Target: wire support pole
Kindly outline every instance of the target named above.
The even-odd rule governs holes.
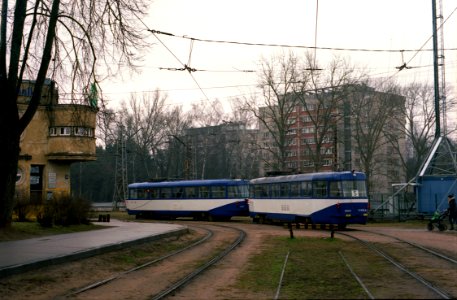
[[[433,42],[433,51],[434,73],[434,93],[435,115],[435,138],[439,138],[441,134],[440,113],[440,100],[439,77],[439,72],[438,53],[437,20],[436,0],[432,0],[432,11],[433,17],[432,15],[433,25],[433,34],[432,38]]]
[[[439,45],[438,60],[438,64],[440,80],[439,84],[440,92],[440,97],[442,108],[441,107],[442,115],[442,130],[445,137],[447,134],[447,114],[446,91],[445,67],[444,38],[444,20],[443,11],[442,0],[439,0],[439,10],[438,14],[437,19],[440,18],[440,23],[437,29],[437,34],[439,34],[438,39]]]
[[[439,0],[439,12],[438,14],[436,0],[432,0],[433,26],[433,73],[434,91],[435,95],[434,99],[435,105],[435,123],[436,127],[435,134],[435,138],[441,137],[441,128],[443,128],[444,135],[446,135],[446,90],[444,62],[444,45],[443,26],[444,24],[442,12],[442,5],[441,0]],[[438,29],[437,19],[440,19],[440,26]],[[438,39],[440,43],[438,46]],[[440,101],[441,103],[441,110],[440,107]]]

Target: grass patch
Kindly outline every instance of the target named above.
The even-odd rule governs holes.
[[[337,239],[324,238],[297,238],[293,239],[282,237],[280,238],[271,238],[266,241],[260,255],[257,255],[250,259],[247,269],[236,284],[238,288],[260,295],[265,295],[272,298],[275,296],[286,255],[290,252],[286,267],[279,297],[282,299],[331,298],[347,299],[366,298],[365,293],[352,276],[348,275],[348,270],[338,252],[342,250],[348,251],[353,243]]]
[[[99,229],[106,228],[106,226],[95,225],[91,224],[85,225],[85,224],[66,226],[54,226],[49,228],[40,226],[37,222],[13,222],[10,228],[4,228],[0,229],[0,241],[8,241],[25,239],[44,236],[77,232],[94,230]]]

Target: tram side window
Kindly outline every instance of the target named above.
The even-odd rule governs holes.
[[[341,182],[339,181],[334,181],[330,182],[330,196],[333,197],[342,197],[343,195],[342,189],[341,186]]]
[[[280,186],[280,197],[284,198],[289,197],[289,183],[281,183]]]
[[[200,198],[209,198],[209,187],[206,186],[202,186],[199,188],[200,192],[199,194]]]
[[[185,193],[187,197],[187,198],[192,199],[198,198],[198,191],[196,187],[186,187],[185,189]]]
[[[272,198],[276,198],[280,197],[280,184],[272,184],[271,187],[271,191],[270,189],[271,195]]]
[[[212,198],[226,198],[226,187],[224,186],[212,186],[211,189]]]
[[[323,198],[327,197],[327,182],[325,181],[314,181],[313,184],[314,197],[319,198]]]
[[[158,189],[151,189],[150,192],[150,198],[153,199],[157,199],[158,197]]]
[[[161,188],[160,191],[160,198],[163,199],[168,199],[172,198],[172,189],[170,188]]]
[[[254,186],[254,197],[257,198],[268,198],[268,185],[263,184],[259,184]]]
[[[185,197],[184,190],[185,189],[181,187],[178,187],[174,188],[174,193],[173,198],[175,198],[180,199]]]
[[[290,197],[292,198],[296,198],[300,197],[300,183],[298,182],[292,182],[290,185]]]
[[[228,197],[231,198],[236,198],[240,197],[240,191],[238,190],[238,186],[228,186]]]
[[[249,189],[248,185],[239,185],[237,186],[236,186],[238,193],[238,197],[241,198],[248,198],[249,196]]]
[[[311,197],[312,195],[312,183],[310,182],[301,182],[301,196],[306,197]]]
[[[137,199],[147,199],[147,190],[145,189],[137,189]]]
[[[138,197],[137,189],[132,189],[134,188],[130,189],[129,190],[129,199],[137,199]]]

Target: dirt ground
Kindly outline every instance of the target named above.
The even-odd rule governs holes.
[[[246,231],[247,235],[245,240],[237,249],[198,279],[179,291],[170,298],[183,299],[260,299],[271,298],[271,295],[248,294],[244,290],[243,293],[233,288],[237,279],[246,266],[250,256],[259,253],[264,239],[269,236],[289,236],[289,230],[279,226],[238,223],[230,223],[231,226],[235,226]],[[66,290],[87,284],[105,276],[114,270],[104,271],[102,264],[107,263],[95,257],[90,259],[47,268],[35,281],[29,276],[27,280],[23,280],[23,275],[16,275],[6,280],[0,280],[0,299],[63,299],[64,297],[56,297]],[[429,232],[424,228],[399,228],[366,226],[361,226],[360,229],[382,232],[399,237],[424,246],[443,250],[457,258],[457,231],[451,232]],[[145,273],[139,273],[135,276],[127,276],[120,282],[116,282],[108,288],[84,295],[83,299],[135,299],[148,298],[150,288],[144,288],[151,284],[143,280],[139,283],[138,279],[141,277],[146,278]],[[198,251],[190,251],[187,255],[186,262],[173,260],[169,263],[160,264],[147,272],[155,274],[176,273],[180,272],[171,265],[178,265],[184,268],[193,268],[188,262],[201,260],[203,250]],[[293,235],[298,236],[330,238],[330,232],[318,230],[295,230]],[[125,294],[120,291],[126,287],[133,292]],[[383,238],[378,236],[375,241],[381,242]],[[190,227],[192,223],[187,223]]]

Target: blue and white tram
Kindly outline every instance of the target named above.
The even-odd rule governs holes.
[[[249,192],[248,185],[250,181],[238,179],[214,179],[212,180],[195,180],[175,181],[153,182],[133,183],[128,186],[128,199],[125,201],[128,214],[140,217],[167,218],[190,217],[196,219],[219,220],[228,220],[233,216],[249,216],[247,200]]]
[[[368,200],[366,186],[366,177],[364,173],[358,172],[324,172],[320,173],[303,174],[258,178],[250,181],[250,194],[249,205],[250,215],[254,222],[276,221],[315,224],[330,224],[337,225],[341,228],[345,228],[347,224],[366,224],[368,213]]]

